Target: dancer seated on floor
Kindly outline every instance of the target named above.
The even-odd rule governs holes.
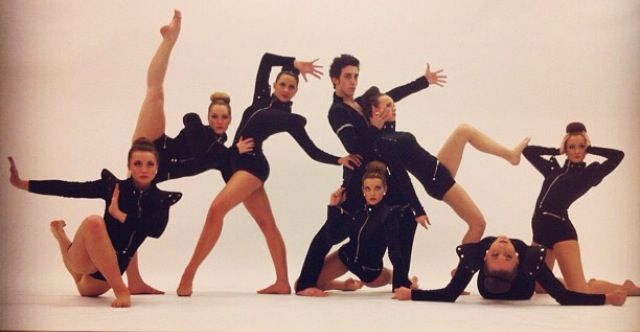
[[[301,61],[294,58],[265,53],[262,57],[256,76],[252,103],[244,112],[233,142],[238,142],[240,138],[252,138],[254,142],[253,152],[234,156],[231,161],[233,166],[233,174],[225,186],[214,199],[210,207],[201,233],[191,258],[184,270],[176,292],[180,296],[191,296],[193,288],[193,283],[197,270],[216,244],[221,234],[225,215],[239,203],[243,203],[260,228],[265,237],[272,259],[276,273],[276,282],[257,292],[263,294],[289,294],[291,290],[288,279],[285,244],[275,221],[264,185],[270,173],[269,164],[262,148],[264,142],[272,135],[284,132],[289,133],[294,139],[311,158],[319,162],[352,168],[360,164],[359,158],[355,156],[338,157],[327,153],[317,147],[305,130],[306,118],[292,112],[292,100],[297,92],[300,72],[306,80],[306,73],[319,78],[321,73],[314,61]],[[273,84],[273,95],[269,81],[271,71],[274,66],[282,67]]]
[[[185,127],[175,138],[168,137],[165,133],[164,89],[163,85],[167,70],[171,53],[180,33],[182,17],[180,11],[176,10],[170,23],[161,27],[162,41],[155,53],[149,65],[147,72],[147,87],[145,97],[138,116],[137,122],[133,136],[133,140],[143,137],[153,141],[159,153],[159,169],[155,179],[156,183],[171,179],[196,175],[210,169],[217,169],[221,171],[224,180],[228,181],[231,175],[229,159],[234,155],[249,152],[253,149],[252,139],[240,139],[231,149],[223,145],[227,138],[226,132],[231,120],[230,98],[226,93],[216,92],[211,95],[207,114],[208,124],[204,125],[197,113],[189,113],[185,115],[183,120]]]
[[[398,232],[399,228],[399,223],[405,210],[401,207],[388,205],[385,199],[387,188],[387,168],[382,162],[372,161],[367,164],[361,188],[366,204],[356,211],[348,211],[339,206],[345,199],[345,189],[341,187],[331,195],[326,225],[326,233],[330,244],[338,244],[348,237],[349,241],[326,257],[317,282],[318,288],[322,290],[337,290],[350,291],[358,289],[365,285],[369,287],[382,287],[391,283],[393,277],[402,280],[407,279],[406,259],[401,255]],[[383,257],[388,248],[394,270],[383,267]],[[351,278],[344,280],[335,280],[349,271],[357,276],[359,280]],[[414,276],[411,281],[411,287],[417,287],[417,280]]]
[[[627,295],[624,291],[614,290],[605,294],[589,294],[576,292],[566,289],[562,283],[556,278],[544,262],[545,257],[548,251],[543,247],[535,245],[529,246],[517,239],[511,239],[505,236],[485,237],[481,242],[459,245],[456,250],[460,260],[453,278],[445,288],[433,290],[409,289],[404,287],[396,289],[394,298],[401,300],[454,302],[467,286],[475,273],[479,272],[477,280],[477,286],[482,298],[496,300],[526,300],[533,297],[536,281],[561,305],[597,305],[610,304],[620,306],[624,304]]]
[[[151,289],[142,280],[135,265],[133,273],[128,273],[129,287],[124,282],[121,275],[126,271],[131,261],[135,259],[136,252],[147,236],[157,238],[162,234],[168,222],[169,208],[181,198],[181,194],[176,192],[166,192],[158,189],[153,180],[158,167],[158,154],[153,144],[145,139],[138,139],[133,144],[128,155],[128,166],[131,176],[125,180],[119,180],[107,170],[103,170],[100,179],[88,182],[71,182],[56,180],[47,180],[41,181],[21,179],[13,159],[9,156],[10,168],[10,183],[17,188],[39,194],[78,198],[99,198],[105,200],[106,204],[103,216],[93,215],[88,217],[80,224],[72,243],[64,231],[65,221],[57,220],[50,222],[51,230],[58,243],[65,266],[75,281],[79,293],[83,296],[96,297],[113,288],[116,298],[112,303],[112,307],[130,307],[130,293],[135,293],[131,288]]]
[[[579,122],[568,123],[560,148],[549,148],[537,146],[530,146],[523,150],[523,155],[545,178],[535,206],[535,210],[532,219],[533,243],[541,245],[548,249],[546,260],[547,266],[552,269],[557,258],[565,286],[570,290],[587,293],[608,293],[616,289],[623,290],[629,295],[640,296],[640,287],[628,279],[622,284],[615,284],[604,280],[590,279],[587,283],[582,265],[577,233],[568,215],[569,206],[593,187],[597,185],[620,164],[624,156],[623,152],[619,150],[592,146],[585,125]],[[587,165],[584,160],[588,153],[606,158],[602,163],[594,162]],[[566,154],[565,164],[561,167],[554,156]]]

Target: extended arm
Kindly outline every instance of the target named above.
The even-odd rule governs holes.
[[[269,79],[272,67],[276,66],[280,66],[293,68],[295,58],[276,55],[269,53],[265,53],[262,57],[259,66],[255,82],[253,98],[253,104],[269,100],[271,91],[270,88]]]
[[[592,177],[593,185],[598,184],[602,179],[613,171],[621,162],[624,157],[624,152],[615,149],[605,148],[590,146],[587,151],[588,153],[599,156],[607,158],[604,162],[600,164],[593,170]]]
[[[449,302],[455,302],[458,297],[462,294],[464,290],[471,280],[475,272],[467,267],[461,260],[452,279],[445,288],[434,290],[423,290],[415,289],[411,291],[411,299],[415,301],[426,301]]]

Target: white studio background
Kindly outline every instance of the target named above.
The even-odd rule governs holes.
[[[334,56],[346,52],[361,58],[360,93],[373,84],[386,90],[421,76],[428,61],[434,69],[443,68],[450,79],[445,88],[434,86],[399,103],[399,130],[413,132],[423,146],[434,154],[458,123],[470,123],[510,147],[527,135],[535,145],[556,146],[562,137],[566,123],[577,120],[586,123],[594,145],[618,148],[627,153],[622,165],[572,207],[570,212],[579,235],[586,274],[619,282],[627,278],[640,279],[639,145],[640,67],[640,1],[543,1],[539,2],[477,1],[438,2],[434,1],[281,1],[276,2],[236,1],[0,1],[1,69],[0,156],[13,155],[24,179],[94,180],[105,167],[124,178],[126,154],[144,92],[147,65],[160,40],[159,27],[169,21],[174,7],[183,10],[183,30],[172,56],[165,84],[167,133],[173,137],[182,127],[181,118],[186,111],[205,115],[209,94],[215,90],[227,91],[232,97],[234,121],[229,132],[232,137],[242,111],[250,102],[257,63],[265,51],[311,60],[318,57],[325,68],[325,78],[301,84],[293,109],[308,119],[307,129],[319,147],[338,155],[346,153],[325,118],[333,95],[327,68]],[[62,263],[47,223],[53,219],[66,219],[70,235],[88,214],[102,214],[104,202],[41,196],[20,191],[8,185],[8,162],[1,168],[0,215],[2,254],[1,293],[75,292]],[[324,221],[329,194],[340,184],[341,171],[338,167],[315,163],[286,134],[274,136],[264,146],[273,171],[266,185],[276,219],[286,242],[291,283],[297,276],[310,240]],[[525,159],[518,168],[468,147],[457,179],[476,201],[488,220],[487,235],[505,234],[531,242],[530,216],[543,179]],[[213,171],[160,185],[163,189],[183,191],[184,199],[171,209],[171,221],[161,240],[149,239],[139,251],[143,275],[150,284],[172,293],[196,243],[210,201],[224,185],[218,173]],[[232,289],[252,292],[274,281],[274,271],[262,234],[241,205],[228,215],[220,242],[201,268],[195,284],[195,291]],[[448,206],[430,198],[416,181],[416,187],[434,226],[428,231],[418,229],[411,272],[421,277],[423,287],[443,286],[457,261],[453,251],[467,228]]]

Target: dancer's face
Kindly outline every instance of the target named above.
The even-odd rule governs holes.
[[[368,205],[375,205],[379,203],[383,198],[386,192],[386,187],[381,179],[377,178],[368,178],[364,179],[362,188],[365,199]]]
[[[158,164],[154,154],[152,152],[144,151],[133,151],[128,166],[135,185],[140,188],[147,188],[151,183],[155,177],[158,169]]]
[[[584,159],[586,154],[587,144],[586,138],[580,134],[575,135],[571,135],[567,140],[565,146],[565,153],[567,157],[571,162],[576,163],[582,162]]]
[[[509,238],[505,236],[498,236],[488,249],[484,258],[486,264],[489,270],[495,271],[498,270],[512,271],[517,266],[519,259],[517,253],[513,244]]]
[[[276,81],[273,86],[274,90],[274,94],[277,99],[282,102],[287,102],[291,100],[295,95],[297,91],[298,82],[294,77],[288,74],[282,74]]]
[[[342,68],[339,78],[331,78],[333,83],[335,86],[335,91],[339,96],[351,98],[354,96],[357,87],[359,75],[359,68],[355,66],[349,65]]]
[[[208,117],[208,121],[209,125],[214,132],[218,135],[224,134],[227,130],[229,126],[231,119],[230,113],[228,107],[220,104],[216,104],[211,107],[209,111]]]
[[[373,107],[373,114],[379,113],[382,114],[388,114],[388,121],[396,121],[396,109],[395,104],[392,98],[387,95],[381,95],[378,99],[378,105]]]

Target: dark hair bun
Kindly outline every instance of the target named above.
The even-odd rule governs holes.
[[[366,164],[366,173],[373,172],[381,173],[382,174],[386,174],[387,167],[386,166],[383,162],[374,160]]]
[[[230,97],[227,93],[223,92],[213,92],[210,97],[211,103],[216,103],[218,102],[226,104],[230,104]]]
[[[570,122],[566,127],[566,133],[570,134],[577,133],[586,132],[587,130],[584,124],[580,122]]]

